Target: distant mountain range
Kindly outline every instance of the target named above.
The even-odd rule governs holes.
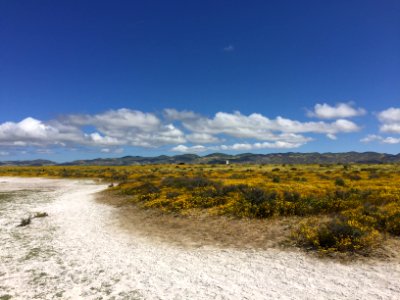
[[[324,164],[347,163],[400,163],[400,153],[396,155],[373,152],[316,153],[298,153],[290,152],[288,153],[254,154],[250,153],[246,153],[235,155],[230,155],[222,153],[215,153],[203,156],[199,156],[194,154],[187,154],[172,156],[161,155],[156,157],[126,156],[119,158],[100,158],[88,160],[79,160],[62,163],[58,163],[48,160],[44,160],[40,159],[36,160],[14,161],[0,161],[0,166],[49,166],[53,165],[70,166],[119,166],[151,164],[225,164],[227,160],[230,163],[253,164]]]

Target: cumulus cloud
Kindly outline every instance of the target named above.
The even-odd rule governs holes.
[[[192,120],[201,117],[200,115],[195,113],[192,111],[185,110],[181,111],[174,109],[169,108],[164,110],[164,115],[167,120]]]
[[[99,145],[119,145],[120,143],[121,142],[117,139],[109,136],[103,136],[97,132],[96,132],[89,134],[85,134],[85,137],[94,144]]]
[[[10,122],[6,122],[0,125],[0,140],[18,141],[18,139],[33,140],[41,140],[45,139],[50,135],[54,134],[56,130],[49,126],[47,126],[40,121],[30,117],[23,120],[18,123]]]
[[[102,135],[95,133],[88,136],[94,142],[103,145],[128,145],[144,147],[156,147],[168,144],[176,144],[186,142],[183,132],[172,124],[164,124],[155,114],[149,113],[145,113],[140,111],[127,109],[120,109],[118,110],[111,110],[101,114],[91,115],[73,115],[69,116],[64,120],[69,124],[77,126],[94,126]]]
[[[71,115],[67,118],[71,124],[80,125],[90,125],[95,126],[104,131],[112,130],[116,128],[139,128],[143,131],[151,131],[158,127],[161,122],[154,114],[148,113],[144,113],[140,111],[123,108],[116,110],[110,110],[106,112],[101,114],[91,115]]]
[[[362,139],[361,138],[361,142],[367,143],[371,142],[375,142],[377,141],[384,144],[399,144],[400,142],[400,138],[398,137],[390,137],[392,136],[386,137],[381,136],[379,135],[371,134],[369,135],[368,135]]]
[[[400,138],[396,137],[387,137],[383,139],[382,142],[388,144],[396,144],[400,143]]]
[[[189,147],[184,145],[180,145],[173,148],[170,150],[177,152],[191,153],[202,152],[209,150],[216,151],[245,151],[265,149],[288,149],[297,148],[304,144],[300,143],[293,143],[282,141],[277,141],[275,142],[249,143],[237,143],[229,145],[225,145],[215,146],[206,147],[202,145],[198,145]]]
[[[382,132],[389,133],[393,133],[400,134],[400,121],[399,123],[395,123],[381,124],[380,127],[380,131]]]
[[[321,104],[316,104],[313,111],[308,111],[307,115],[310,117],[313,117],[321,119],[333,119],[348,118],[357,116],[361,116],[366,114],[366,110],[362,108],[357,108],[353,107],[354,103],[351,102],[347,103],[339,103],[334,106],[325,103]]]
[[[199,144],[208,143],[216,143],[220,141],[220,139],[212,135],[205,133],[194,133],[186,135],[187,140],[193,143],[201,143]]]
[[[112,110],[101,114],[89,115],[70,115],[58,120],[53,120],[45,122],[29,117],[18,123],[12,122],[6,122],[0,125],[0,145],[17,146],[21,146],[32,145],[37,146],[54,145],[65,146],[69,144],[76,144],[88,146],[108,146],[127,145],[147,147],[156,147],[168,144],[177,144],[186,142],[183,132],[171,124],[163,124],[161,120],[153,114],[127,109],[122,109],[118,110]],[[94,127],[96,131],[87,133],[82,129],[86,126]]]
[[[178,146],[172,148],[171,151],[177,152],[188,153],[194,153],[203,152],[208,150],[207,148],[201,145],[189,146],[182,145],[178,145]]]
[[[378,116],[378,118],[381,122],[386,123],[400,123],[400,108],[393,108],[393,107],[379,113]]]
[[[29,117],[17,123],[13,122],[6,122],[0,125],[0,145],[17,146],[35,145],[39,146],[43,146],[51,144],[57,144],[61,145],[65,142],[69,141],[76,142],[83,142],[81,133],[77,129],[66,126],[61,126],[59,127],[46,124],[39,120]]]
[[[382,136],[376,135],[374,134],[370,134],[360,140],[362,142],[367,143],[377,141],[381,141],[383,139]]]
[[[195,133],[205,133],[210,135],[223,134],[238,138],[251,138],[268,141],[275,140],[281,140],[297,138],[303,139],[304,137],[297,134],[302,133],[312,133],[335,134],[343,132],[348,133],[360,130],[359,126],[351,121],[342,119],[329,123],[321,121],[317,122],[302,122],[281,117],[270,119],[258,113],[254,113],[247,116],[237,112],[233,113],[219,112],[211,119],[204,117],[189,119],[181,119],[182,123],[185,128]]]
[[[400,108],[392,107],[377,113],[377,117],[380,123],[379,128],[380,132],[384,134],[389,134],[387,133],[396,134],[400,134]],[[361,141],[366,143],[371,142],[378,142],[388,144],[400,144],[400,137],[396,137],[390,136],[384,137],[384,136],[372,134],[365,137]]]
[[[322,134],[331,139],[336,139],[338,134],[355,132],[361,129],[356,123],[345,119],[339,119],[332,121],[303,122],[282,117],[269,118],[259,113],[245,115],[239,112],[217,112],[212,118],[188,110],[165,109],[161,115],[123,108],[124,109],[112,110],[97,114],[70,114],[54,120],[44,121],[29,117],[19,122],[7,122],[0,124],[0,147],[66,147],[70,149],[82,147],[97,147],[102,153],[113,153],[125,146],[133,146],[149,148],[153,147],[172,146],[173,151],[184,152],[199,152],[213,150],[287,149],[299,147],[313,140],[308,134]],[[220,144],[227,140],[234,141],[231,145]]]
[[[284,141],[275,141],[277,142],[273,142],[251,143],[236,143],[232,145],[222,145],[218,148],[222,150],[234,150],[241,151],[245,150],[266,149],[288,149],[297,148],[304,144],[302,143],[296,143]]]
[[[260,114],[256,113],[248,115],[244,115],[239,112],[230,113],[222,112],[217,112],[213,118],[198,115],[193,112],[187,111],[180,112],[175,110],[169,110],[168,115],[181,122],[183,127],[192,133],[186,137],[189,141],[202,144],[210,142],[214,143],[213,139],[217,139],[217,136],[225,136],[242,139],[255,139],[261,141],[257,143],[237,143],[230,145],[209,146],[207,150],[244,151],[259,149],[285,149],[298,148],[313,139],[304,135],[308,133],[315,133],[326,134],[329,139],[337,139],[337,134],[355,132],[360,130],[359,126],[351,121],[343,119],[339,119],[332,122],[326,122],[322,121],[314,122],[302,122],[281,117],[271,119]],[[185,148],[180,147],[171,149],[174,151],[187,152],[191,151],[191,147],[185,146]]]
[[[391,133],[400,134],[400,108],[393,108],[393,107],[378,113],[377,117],[381,123],[380,128],[380,132]]]

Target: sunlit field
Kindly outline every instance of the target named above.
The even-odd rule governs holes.
[[[308,250],[314,250],[320,253],[355,253],[367,255],[384,244],[387,239],[400,237],[400,165],[336,165],[154,165],[115,167],[61,167],[0,167],[0,176],[29,176],[73,178],[97,178],[109,182],[109,190],[116,195],[123,195],[126,204],[135,205],[144,209],[153,209],[186,217],[200,213],[212,216],[222,215],[233,218],[262,219],[274,219],[294,217],[301,220],[291,230],[291,239],[294,244]]]

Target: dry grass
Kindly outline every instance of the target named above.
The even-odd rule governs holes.
[[[119,225],[125,229],[145,236],[149,236],[160,241],[183,247],[200,247],[209,246],[225,248],[245,249],[287,248],[291,246],[288,242],[292,228],[298,221],[296,217],[264,219],[260,220],[256,219],[241,219],[231,218],[224,216],[211,216],[204,213],[195,213],[186,216],[170,213],[166,213],[156,209],[143,209],[134,204],[130,204],[127,197],[121,196],[108,191],[98,194],[97,201],[120,208],[115,216],[119,219]]]
[[[283,251],[299,251],[291,237],[293,230],[303,218],[297,217],[284,217],[264,219],[242,219],[223,216],[214,216],[201,212],[184,215],[164,212],[157,209],[145,209],[130,202],[131,197],[119,195],[112,191],[105,191],[98,194],[96,200],[103,204],[111,205],[117,208],[115,215],[118,220],[117,224],[127,231],[144,236],[149,237],[154,240],[172,245],[191,249],[210,246],[220,248],[265,250],[269,248],[277,248]],[[346,263],[352,263],[356,261],[363,261],[367,263],[389,261],[396,263],[400,263],[400,239],[388,236],[382,245],[370,252],[367,256],[354,253],[335,253],[323,254],[312,251],[307,254],[319,259],[332,259]]]

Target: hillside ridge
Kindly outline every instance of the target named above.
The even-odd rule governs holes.
[[[85,160],[76,160],[68,162],[59,163],[49,160],[42,159],[30,160],[0,161],[0,166],[48,166],[52,165],[69,166],[88,166],[92,165],[103,166],[125,166],[130,165],[153,164],[225,164],[228,160],[229,163],[252,164],[324,164],[347,163],[368,163],[372,164],[393,163],[400,163],[400,154],[392,154],[373,152],[360,152],[350,151],[352,152],[332,153],[333,152],[321,153],[316,152],[304,153],[294,152],[261,154],[245,153],[232,155],[221,153],[213,153],[202,156],[194,154],[183,154],[172,156],[162,155],[153,157],[135,156],[125,156],[118,158],[100,158]]]

